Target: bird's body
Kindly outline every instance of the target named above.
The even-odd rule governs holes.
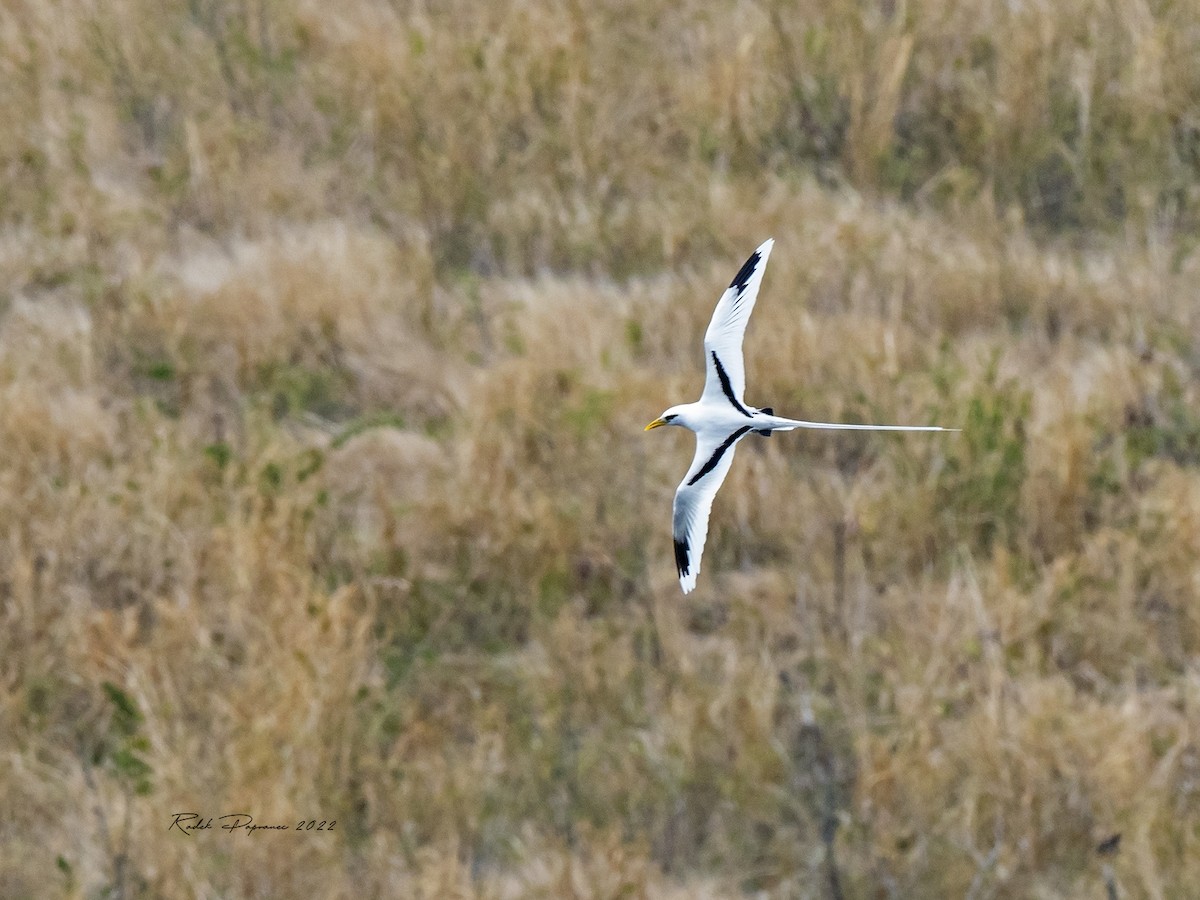
[[[706,383],[699,401],[672,407],[646,427],[646,431],[664,425],[679,425],[696,433],[696,454],[675,495],[673,519],[674,546],[677,569],[683,591],[688,594],[695,587],[713,499],[728,474],[737,443],[752,434],[768,436],[775,431],[789,431],[798,428],[909,431],[948,431],[936,426],[867,425],[811,422],[775,416],[773,409],[747,406],[743,399],[745,381],[742,345],[747,321],[753,309],[773,240],[768,240],[751,255],[718,302],[704,340],[706,360]]]

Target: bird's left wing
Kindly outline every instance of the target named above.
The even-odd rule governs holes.
[[[751,429],[748,425],[727,434],[697,434],[697,446],[693,462],[676,492],[673,509],[673,532],[675,557],[680,583],[685,594],[694,589],[705,542],[712,503],[730,469],[736,445]]]
[[[768,239],[748,258],[718,302],[704,338],[706,362],[706,380],[701,402],[727,402],[748,417],[752,414],[744,405],[745,376],[742,345],[747,323],[755,305],[764,270],[773,245],[773,239]]]

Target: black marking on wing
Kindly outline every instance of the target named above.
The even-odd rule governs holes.
[[[772,431],[768,429],[762,429],[760,430],[756,430],[756,434],[765,437],[771,437]]]
[[[765,407],[767,408],[762,408],[758,411],[767,415],[773,415],[774,413],[773,408],[769,407]]]
[[[730,380],[715,351],[710,351],[723,392],[732,405],[740,412],[747,417],[752,417],[752,415],[737,399],[733,391]]]
[[[677,570],[679,576],[686,576],[690,568],[688,555],[689,547],[686,540],[681,541],[677,537],[674,541],[674,547]]]
[[[761,257],[760,253],[756,250],[747,260],[741,268],[730,284],[730,288],[736,288],[739,296],[744,292],[750,279],[754,273],[760,261]]]
[[[688,486],[693,486],[703,477],[713,470],[727,450],[745,433],[753,429],[749,426],[743,426],[732,433],[715,451],[695,475],[687,482]]]

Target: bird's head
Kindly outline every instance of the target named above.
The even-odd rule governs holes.
[[[644,430],[648,431],[661,426],[670,425],[686,426],[685,410],[681,407],[676,406],[670,408],[663,412],[661,416],[647,425]]]

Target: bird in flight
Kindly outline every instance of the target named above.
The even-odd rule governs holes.
[[[747,323],[755,304],[763,275],[774,241],[769,238],[748,258],[718,302],[704,339],[706,382],[699,401],[671,407],[645,427],[646,431],[665,425],[683,426],[696,433],[696,449],[693,461],[675,493],[673,515],[674,552],[679,579],[685,595],[695,588],[713,500],[729,471],[737,443],[750,434],[768,437],[775,431],[790,431],[798,428],[891,431],[958,431],[934,426],[871,425],[809,422],[776,416],[772,408],[755,408],[744,404],[745,377],[742,344]]]

